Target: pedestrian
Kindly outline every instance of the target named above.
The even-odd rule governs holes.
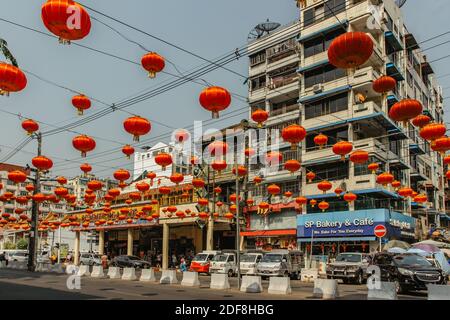
[[[101,257],[101,262],[103,269],[107,269],[108,267],[108,256],[105,254],[104,253]]]
[[[187,271],[187,267],[186,262],[183,256],[180,261],[180,266],[181,272],[185,272]]]
[[[158,254],[157,257],[157,267],[160,268],[161,266],[162,255],[160,254]]]
[[[0,265],[4,260],[6,267],[8,264],[8,262],[5,250],[1,255],[0,253]]]
[[[172,255],[172,268],[176,268],[177,264],[178,260],[177,262],[177,258],[174,252]]]
[[[72,257],[71,253],[69,252],[66,257],[66,263],[71,263]]]

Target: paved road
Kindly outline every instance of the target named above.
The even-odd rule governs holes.
[[[81,280],[81,290],[68,290],[66,283],[68,276],[64,274],[30,273],[26,271],[6,269],[0,269],[0,300],[17,299],[76,300],[145,300],[149,299],[154,300],[260,300],[294,300],[313,299],[313,285],[309,283],[303,283],[299,281],[291,281],[293,295],[271,295],[267,293],[268,281],[263,281],[264,293],[241,293],[236,289],[237,283],[237,278],[230,279],[231,290],[213,290],[209,289],[210,280],[208,276],[200,276],[201,288],[183,287],[179,285],[161,285],[157,283],[104,279],[96,279],[84,276]],[[365,285],[349,285],[339,284],[340,300],[362,300],[367,298],[367,289]],[[426,293],[415,293],[411,295],[398,297],[402,299],[426,299]],[[181,281],[180,273],[177,278]],[[156,273],[158,280],[160,275]]]

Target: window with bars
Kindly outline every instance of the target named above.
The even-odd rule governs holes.
[[[329,163],[312,166],[308,166],[307,171],[311,171],[315,173],[317,178],[312,183],[317,183],[317,181],[324,180],[334,181],[336,180],[349,179],[349,165],[348,161],[338,161],[340,162]]]
[[[310,71],[305,72],[304,79],[306,89],[310,88],[317,84],[321,84],[337,80],[346,76],[348,72],[344,69],[337,68],[331,65],[327,65],[327,66],[315,69]]]
[[[305,120],[309,119],[346,110],[348,109],[348,93],[347,92],[317,101],[305,104]]]
[[[338,36],[344,33],[345,32],[342,28],[332,32],[324,36],[317,37],[313,39],[309,40],[304,43],[304,58],[307,58],[318,54],[327,51],[332,41]]]

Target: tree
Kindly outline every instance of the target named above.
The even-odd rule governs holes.
[[[11,250],[16,249],[16,245],[14,243],[10,242],[6,242],[4,245],[4,249],[7,250]]]
[[[12,65],[18,67],[18,65],[17,61],[14,57],[11,52],[8,48],[8,45],[5,39],[0,38],[0,50],[6,59],[10,61]]]
[[[16,246],[18,250],[26,250],[28,247],[28,241],[25,239],[24,238],[20,239],[17,243]]]

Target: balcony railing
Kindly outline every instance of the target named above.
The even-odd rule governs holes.
[[[299,108],[298,104],[292,104],[294,105],[284,106],[270,111],[270,116],[276,116],[290,112],[295,110],[299,110]]]
[[[297,73],[295,73],[287,76],[277,77],[270,79],[270,84],[269,82],[268,88],[271,90],[279,88],[295,82],[298,81],[299,77]]]

